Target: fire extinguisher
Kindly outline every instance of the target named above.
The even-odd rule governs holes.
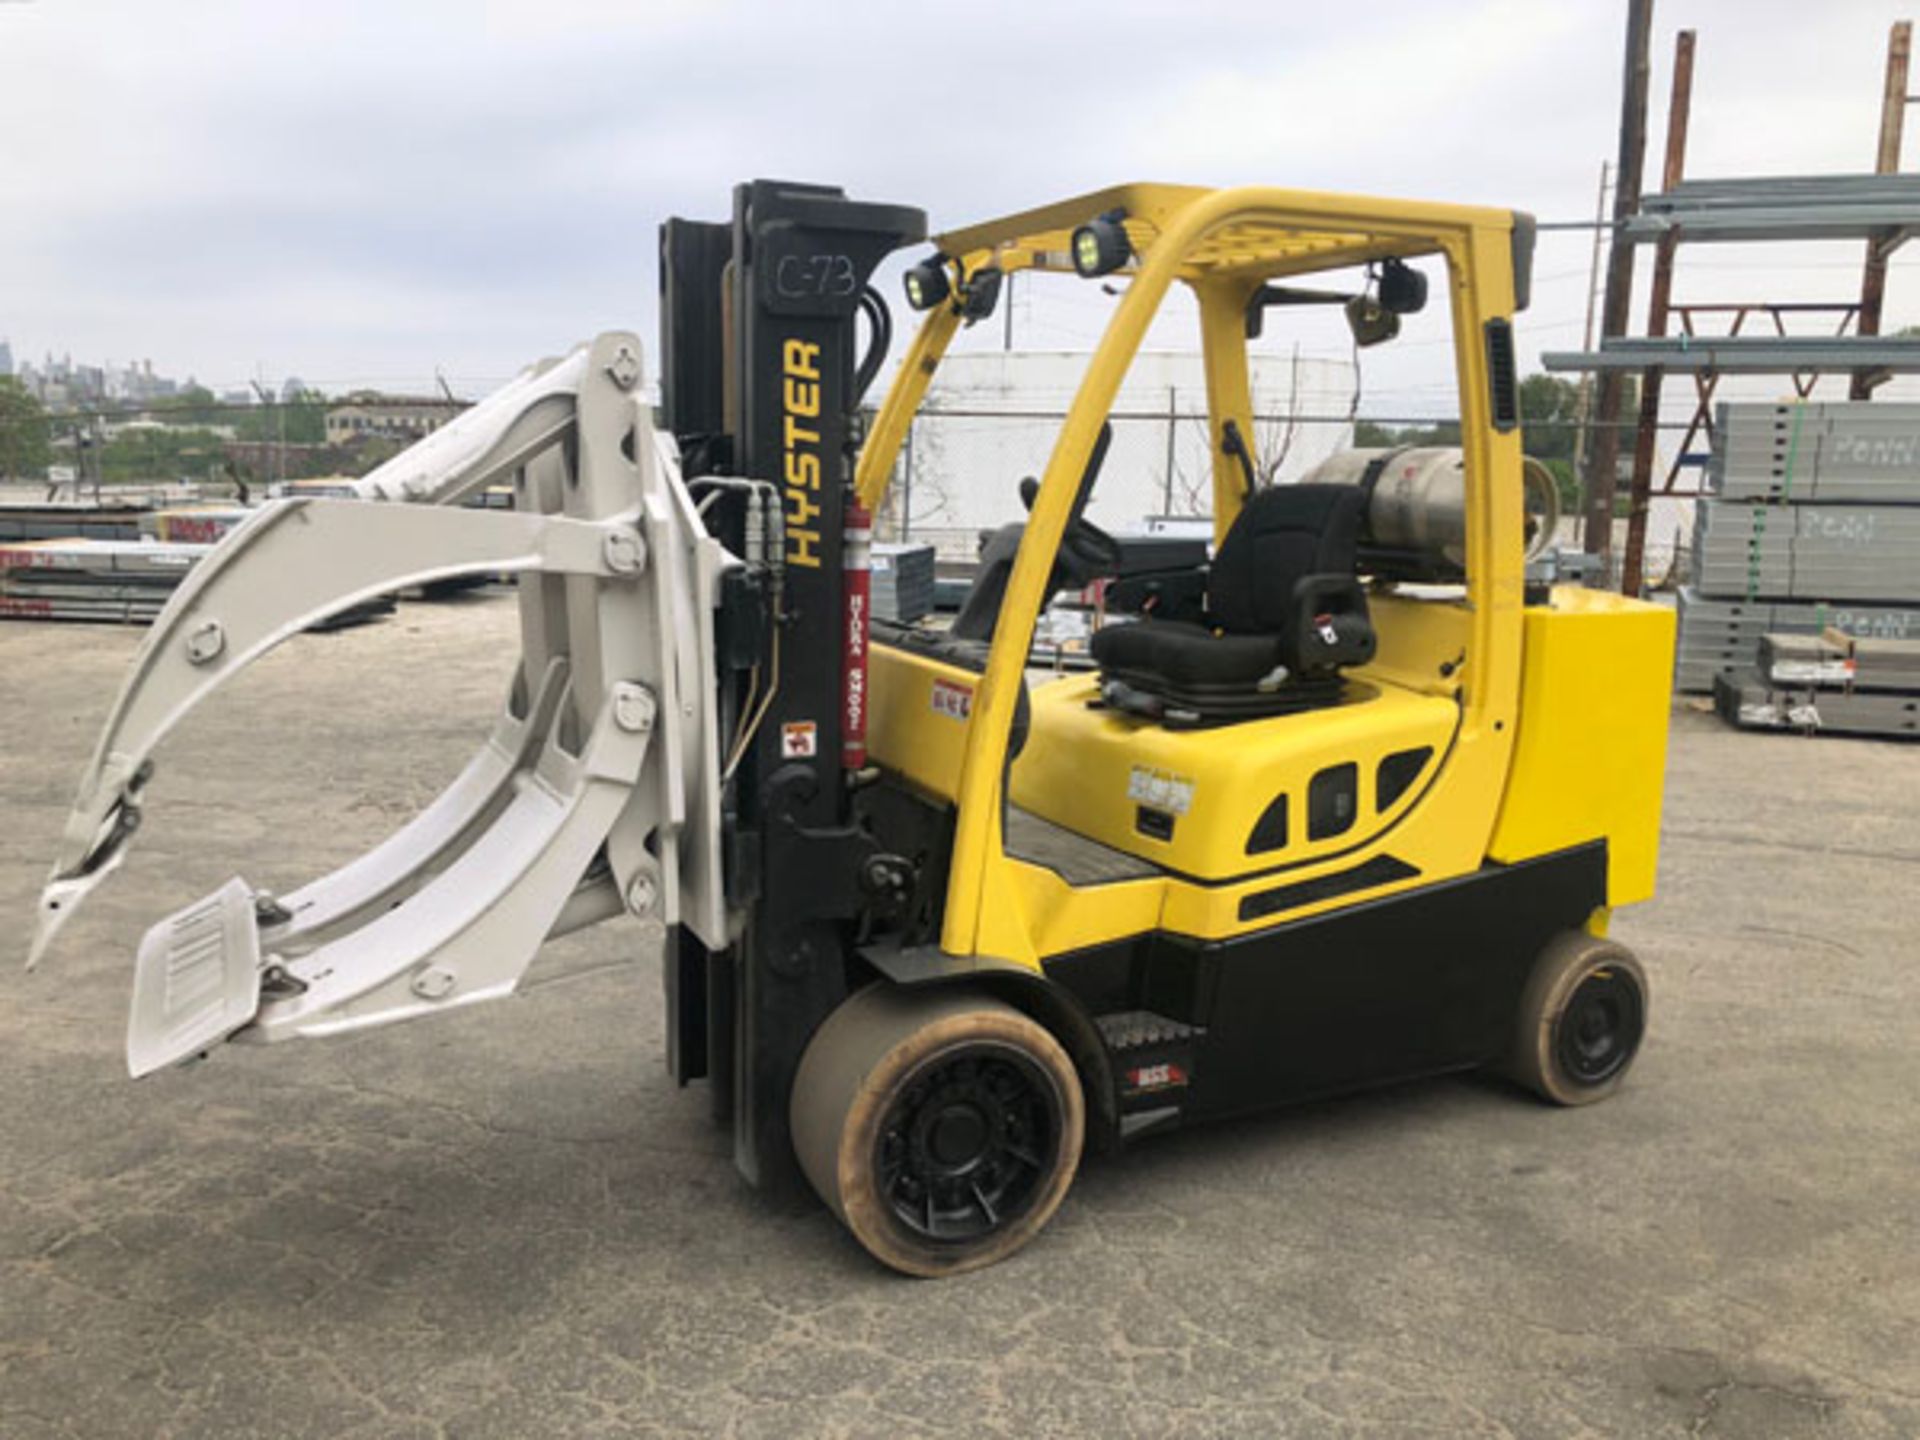
[[[870,626],[872,514],[850,495],[844,508],[843,566],[844,570],[842,764],[849,772],[864,769],[867,762],[868,655]]]

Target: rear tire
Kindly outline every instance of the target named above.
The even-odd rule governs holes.
[[[1568,932],[1551,941],[1535,963],[1516,1014],[1514,1048],[1506,1071],[1514,1080],[1552,1103],[1568,1106],[1590,1104],[1609,1096],[1619,1087],[1638,1052],[1645,1033],[1649,993],[1645,970],[1629,950],[1613,941],[1580,932]]]
[[[1049,1031],[1010,1005],[966,990],[917,991],[880,983],[856,993],[829,1016],[811,1041],[798,1068],[789,1107],[796,1156],[814,1188],[870,1253],[899,1272],[926,1277],[960,1273],[994,1263],[1017,1251],[1048,1222],[1072,1182],[1084,1139],[1084,1100],[1074,1064]]]

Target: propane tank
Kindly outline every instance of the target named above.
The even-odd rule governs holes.
[[[1370,492],[1362,536],[1367,545],[1418,557],[1430,574],[1456,577],[1464,573],[1466,536],[1464,457],[1459,447],[1413,447],[1405,448],[1359,448],[1337,452],[1301,477],[1303,483],[1360,485]],[[1552,475],[1536,459],[1526,457],[1523,467],[1527,559],[1533,559],[1550,544],[1559,519],[1559,497]]]

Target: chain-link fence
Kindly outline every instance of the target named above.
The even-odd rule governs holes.
[[[1043,473],[1068,410],[1015,407],[945,407],[930,404],[917,416],[902,447],[879,525],[882,538],[933,544],[942,562],[975,560],[983,533],[1023,517],[1018,482]],[[1212,506],[1212,446],[1204,393],[1174,389],[1164,410],[1116,409],[1110,416],[1111,438],[1087,514],[1094,522],[1116,533],[1143,533],[1166,527],[1164,522],[1209,518]],[[1262,483],[1295,481],[1335,451],[1355,446],[1452,445],[1458,433],[1447,421],[1270,412],[1255,415],[1251,451]],[[1651,495],[1643,549],[1647,589],[1671,589],[1688,580],[1697,497],[1678,489],[1696,485],[1697,470],[1682,474],[1674,492]],[[1547,464],[1558,482],[1561,515],[1552,543],[1568,551],[1583,551],[1584,492],[1571,458]],[[1627,475],[1622,470],[1606,580],[1617,586],[1627,539]],[[1539,436],[1565,426],[1534,426],[1528,448],[1584,454],[1585,445],[1538,444]],[[1664,481],[1665,465],[1656,468],[1656,488]]]
[[[928,408],[917,416],[903,445],[880,524],[885,537],[934,544],[941,559],[970,560],[976,555],[981,533],[1022,517],[1019,481],[1042,475],[1067,411]],[[1110,415],[1111,433],[1087,516],[1112,532],[1139,533],[1170,519],[1206,518],[1212,513],[1212,447],[1204,398],[1175,391],[1165,412],[1115,411]],[[1304,423],[1276,415],[1256,416],[1252,445],[1263,483],[1294,480],[1332,452],[1351,444],[1351,423]]]

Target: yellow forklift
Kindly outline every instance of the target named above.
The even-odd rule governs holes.
[[[1175,1126],[1416,1076],[1494,1068],[1559,1105],[1593,1102],[1616,1089],[1643,1039],[1649,993],[1642,965],[1607,933],[1611,911],[1653,892],[1674,626],[1659,606],[1529,579],[1512,317],[1525,305],[1534,227],[1517,212],[1268,189],[1124,185],[936,236],[905,282],[921,325],[863,438],[859,405],[885,354],[890,312],[867,283],[882,256],[926,234],[919,211],[853,202],[834,189],[759,181],[738,188],[731,223],[669,222],[662,231],[661,403],[647,405],[637,340],[615,333],[540,367],[359,484],[358,498],[284,500],[239,528],[178,593],[143,651],[87,775],[42,907],[35,953],[123,853],[164,731],[224,678],[320,613],[395,584],[485,569],[520,571],[523,654],[495,736],[446,796],[372,855],[290,896],[234,883],[155,927],[140,948],[128,1053],[135,1074],[189,1060],[221,1041],[324,1035],[510,993],[543,940],[621,912],[664,920],[669,1068],[678,1081],[707,1080],[745,1176],[771,1186],[803,1176],[874,1256],[905,1273],[936,1276],[989,1264],[1020,1248],[1058,1209],[1086,1148],[1107,1149]],[[909,426],[957,330],[991,314],[1012,274],[1119,290],[1022,524],[998,531],[951,627],[887,625],[869,616],[865,549]],[[1461,445],[1440,485],[1429,453],[1339,455],[1297,484],[1266,484],[1250,400],[1248,342],[1276,308],[1337,306],[1360,344],[1385,343],[1428,302],[1429,275],[1452,329]],[[1213,544],[1153,552],[1086,519],[1127,368],[1176,284],[1196,300],[1210,407]],[[1112,614],[1082,671],[1046,677],[1031,665],[1036,622],[1057,593],[1103,582]],[[516,486],[515,512],[460,510],[459,498],[501,478]],[[1302,289],[1312,274],[1362,277],[1342,290]]]

